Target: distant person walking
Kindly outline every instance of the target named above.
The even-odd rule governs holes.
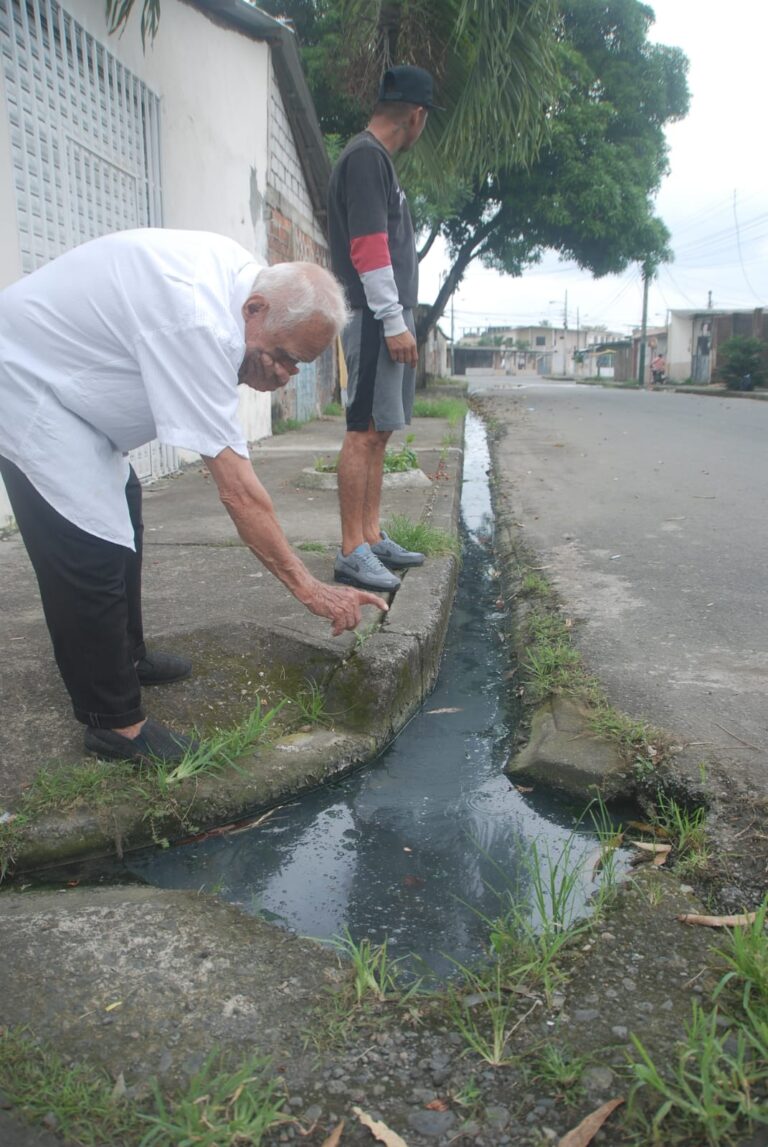
[[[201,454],[240,536],[257,558],[313,613],[330,619],[334,636],[357,625],[366,603],[386,610],[386,603],[371,593],[324,584],[312,576],[286,540],[267,493],[255,475],[237,413],[238,382],[265,393],[280,388],[327,347],[349,317],[340,286],[330,273],[308,262],[264,267],[234,240],[204,232],[145,229],[104,236],[68,252],[0,293],[0,469],[18,525],[36,574],[56,659],[77,719],[85,725],[85,748],[98,756],[142,762],[180,759],[195,742],[145,716],[140,688],[186,678],[192,666],[185,658],[145,648],[141,607],[141,486],[125,454],[154,438]]]
[[[392,155],[412,149],[423,132],[430,108],[434,108],[432,76],[422,68],[404,65],[388,68],[382,79],[377,102],[367,129],[350,141],[333,169],[329,193],[329,227],[332,267],[346,290],[353,312],[342,338],[348,372],[347,431],[339,458],[338,474],[342,543],[333,568],[336,581],[377,591],[395,591],[402,584],[392,570],[422,565],[425,555],[403,549],[381,530],[380,509],[385,449],[392,432],[410,423],[418,355],[413,312],[418,300],[418,262],[409,208],[392,163]]]

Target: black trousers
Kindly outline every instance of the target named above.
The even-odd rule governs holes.
[[[114,729],[137,723],[144,718],[135,662],[145,655],[141,608],[141,574],[143,529],[141,485],[132,468],[125,488],[137,552],[87,533],[58,513],[15,465],[0,456],[0,469],[15,518],[37,577],[43,608],[59,670],[72,701],[75,717],[86,725]]]

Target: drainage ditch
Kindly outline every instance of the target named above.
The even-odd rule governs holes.
[[[595,847],[595,834],[577,823],[581,810],[556,803],[551,794],[519,790],[504,774],[514,712],[509,681],[509,651],[504,640],[505,615],[498,608],[499,586],[493,566],[493,518],[488,477],[490,462],[484,424],[471,413],[467,416],[461,511],[463,562],[438,681],[432,695],[386,751],[370,766],[276,811],[254,828],[125,859],[129,872],[155,886],[204,890],[306,936],[327,939],[349,932],[354,940],[389,941],[390,954],[414,957],[438,975],[479,958],[487,943],[487,919],[500,915],[500,894],[511,887],[522,901],[531,897],[529,862],[532,842],[550,866],[566,851],[573,864]],[[577,910],[593,890],[585,886]]]

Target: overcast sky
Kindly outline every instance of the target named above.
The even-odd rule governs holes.
[[[649,324],[665,325],[667,308],[706,307],[710,290],[714,307],[749,308],[768,304],[768,171],[764,124],[768,39],[768,0],[733,0],[727,5],[711,0],[657,0],[651,4],[657,16],[649,37],[654,41],[681,47],[689,58],[690,113],[682,122],[667,127],[671,169],[658,195],[657,210],[671,232],[675,261],[660,270],[649,294]],[[563,322],[567,291],[568,326],[575,329],[578,316],[581,327],[601,323],[622,334],[641,324],[642,286],[639,268],[633,266],[623,275],[596,279],[552,256],[519,279],[513,279],[472,264],[454,298],[454,321],[456,338],[466,329],[502,324],[521,325],[548,319],[554,326]],[[421,301],[432,301],[447,263],[444,251],[435,251],[421,264]],[[450,334],[450,306],[440,324]]]

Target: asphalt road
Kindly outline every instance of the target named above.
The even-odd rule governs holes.
[[[599,388],[512,378],[470,376],[470,390],[485,394],[495,416],[508,427],[497,451],[498,476],[513,513],[578,624],[574,631],[591,670],[602,680],[613,702],[628,712],[661,724],[689,745],[687,760],[719,760],[727,774],[764,796],[768,780],[768,402]]]

